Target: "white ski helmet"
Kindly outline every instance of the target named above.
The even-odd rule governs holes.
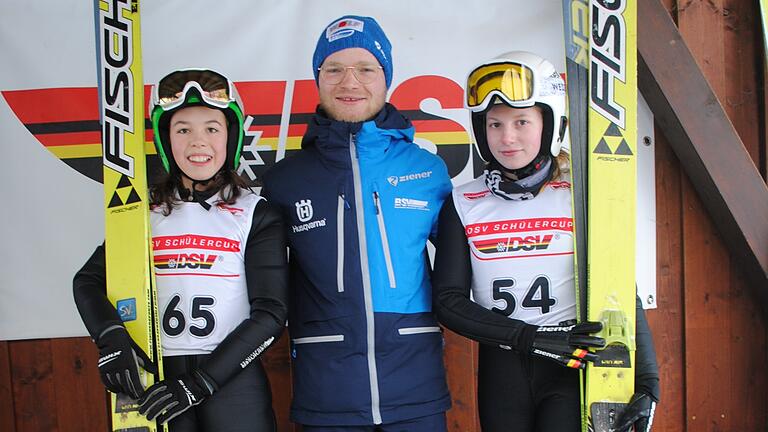
[[[494,159],[488,146],[485,129],[485,116],[493,104],[502,103],[515,108],[523,108],[538,106],[542,109],[544,123],[541,146],[539,154],[549,154],[554,157],[558,156],[567,129],[565,84],[561,76],[550,62],[535,54],[523,51],[512,51],[477,65],[468,75],[465,93],[465,107],[471,111],[472,129],[476,145],[481,157],[487,162]]]

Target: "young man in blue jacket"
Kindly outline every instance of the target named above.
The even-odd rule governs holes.
[[[437,218],[444,199],[452,188],[445,164],[439,157],[413,144],[414,129],[410,121],[384,100],[392,79],[391,44],[377,22],[371,17],[343,16],[322,31],[313,56],[313,67],[321,101],[303,139],[301,152],[279,162],[264,176],[264,192],[281,210],[286,221],[290,250],[292,295],[289,316],[294,389],[291,418],[309,432],[352,431],[446,431],[445,411],[451,406],[442,356],[443,337],[431,308],[431,288],[426,247],[427,240],[436,234]]]

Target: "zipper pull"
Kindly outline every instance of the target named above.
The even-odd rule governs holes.
[[[379,204],[379,196],[376,190],[373,193],[375,210],[377,215],[380,213]]]
[[[341,192],[339,195],[343,201],[344,202],[344,206],[347,210],[351,208],[349,203],[346,199],[345,193]]]
[[[350,147],[354,149],[354,155],[356,159],[359,159],[359,153],[357,148],[356,147],[354,138],[354,134],[350,134],[349,137]]]

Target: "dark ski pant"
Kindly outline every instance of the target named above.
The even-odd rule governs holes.
[[[268,380],[260,361],[257,359],[251,363],[211,397],[191,408],[169,422],[169,432],[274,432],[276,428],[272,406],[271,393]],[[190,372],[207,356],[197,355],[163,357],[164,377],[169,378]]]
[[[581,429],[579,378],[578,370],[567,368],[549,360],[481,344],[479,352],[478,398],[480,421],[483,432],[550,432],[577,431]]]

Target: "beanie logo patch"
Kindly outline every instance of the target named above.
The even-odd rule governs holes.
[[[326,37],[329,43],[330,42],[353,35],[355,31],[363,32],[364,28],[364,22],[353,18],[346,18],[330,25],[326,30]]]
[[[374,41],[375,46],[378,50],[384,59],[386,60],[387,58],[386,54],[383,49],[381,45],[378,41]]]

